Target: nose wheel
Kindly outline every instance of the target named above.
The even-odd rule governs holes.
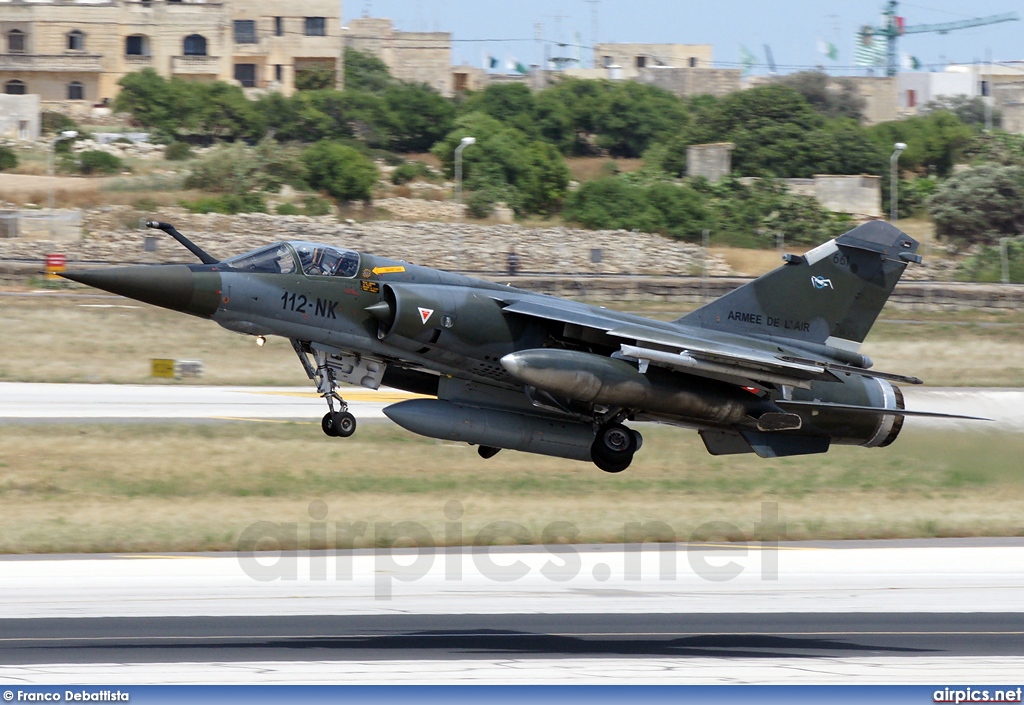
[[[623,472],[631,463],[634,455],[642,443],[642,436],[637,432],[619,423],[612,423],[600,427],[591,448],[591,457],[593,461],[601,470],[611,473]]]
[[[291,340],[292,344],[309,378],[315,381],[318,390],[327,403],[329,410],[324,416],[321,424],[323,432],[328,436],[346,438],[352,436],[356,429],[356,419],[348,410],[347,403],[337,392],[338,384],[335,378],[333,369],[328,365],[326,355],[318,352],[314,355],[317,365],[313,365],[307,356],[307,351],[299,340]]]
[[[356,427],[356,419],[349,411],[341,411],[337,412],[331,411],[324,415],[322,422],[322,429],[325,434],[332,437],[338,437],[347,438],[354,434]]]

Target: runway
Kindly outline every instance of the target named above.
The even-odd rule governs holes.
[[[75,420],[156,420],[160,419],[267,420],[319,421],[327,408],[312,385],[305,387],[227,387],[200,385],[143,385],[0,383],[0,421],[56,419]],[[1024,389],[944,388],[905,388],[907,408],[919,410],[984,417],[992,421],[983,422],[907,417],[906,428],[964,428],[974,430],[1024,430]],[[389,404],[416,397],[411,394],[387,388],[376,390],[348,386],[340,389],[354,415],[360,420],[384,418],[382,409]]]
[[[1024,666],[1024,539],[786,543],[779,546],[670,546],[670,550],[632,546],[560,546],[429,553],[415,551],[233,555],[6,557],[0,566],[0,681],[40,683],[151,682],[385,682],[390,683],[547,682],[834,682],[1015,683]]]

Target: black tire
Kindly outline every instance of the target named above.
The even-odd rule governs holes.
[[[335,432],[333,424],[332,413],[326,413],[322,419],[322,429],[325,434],[330,437],[336,437],[337,433]]]
[[[478,453],[482,459],[488,459],[494,457],[501,449],[496,447],[486,446],[482,445],[478,447]]]
[[[610,424],[599,429],[591,449],[592,460],[601,470],[611,473],[621,472],[629,467],[640,442],[639,434],[620,424]]]
[[[335,433],[338,437],[346,438],[352,436],[356,429],[356,418],[350,413],[346,411],[335,415],[333,421],[333,426]]]

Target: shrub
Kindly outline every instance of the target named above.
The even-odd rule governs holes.
[[[11,148],[4,146],[0,146],[0,171],[15,168],[18,164],[17,156]]]
[[[311,195],[304,198],[303,201],[305,215],[313,217],[328,215],[332,212],[332,207],[329,201],[318,196]]]
[[[189,144],[181,141],[174,141],[167,145],[165,152],[165,159],[172,161],[183,161],[193,157],[193,153]]]
[[[281,203],[276,208],[277,215],[290,216],[300,215],[301,211],[297,206],[291,203]]]
[[[935,222],[937,235],[964,244],[995,244],[1000,237],[1015,236],[1024,233],[1024,167],[988,165],[979,167],[954,175],[944,182],[928,200],[928,210]]]
[[[201,198],[190,202],[183,201],[180,205],[194,213],[221,213],[230,215],[249,212],[266,212],[266,204],[261,194],[254,192],[243,194],[226,194]]]
[[[484,189],[473,192],[466,201],[468,215],[473,218],[484,219],[493,214],[494,210],[494,205],[497,200],[493,191],[489,189]]]
[[[417,178],[429,178],[432,174],[425,164],[421,162],[412,161],[414,162],[406,162],[397,167],[393,173],[391,180],[394,185],[401,185],[410,182]]]
[[[242,194],[255,190],[277,192],[284,183],[297,188],[305,188],[305,166],[299,157],[300,151],[295,146],[282,145],[273,140],[267,139],[260,142],[254,149],[242,143],[222,147],[206,155],[194,163],[184,185],[185,188]]]
[[[1000,282],[1002,278],[1002,258],[999,246],[983,246],[979,252],[968,259],[958,274],[958,278],[969,281],[988,282]],[[1024,283],[1024,241],[1018,238],[1007,243],[1008,267],[1009,280],[1014,283]]]
[[[340,202],[356,200],[371,201],[373,188],[379,178],[378,170],[371,160],[355,149],[336,142],[322,141],[306,149],[302,155],[302,160],[308,171],[308,182],[312,188],[324,191]]]
[[[61,113],[54,111],[43,111],[41,114],[41,130],[45,133],[49,133],[56,134],[65,131],[74,130],[78,129],[77,123],[71,118]]]
[[[86,175],[95,174],[107,174],[118,173],[124,169],[124,163],[119,157],[100,150],[90,150],[79,153],[77,161],[79,172]]]

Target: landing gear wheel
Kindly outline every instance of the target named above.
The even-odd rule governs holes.
[[[620,424],[613,423],[600,428],[591,448],[591,456],[593,461],[601,470],[611,473],[618,473],[629,467],[642,439],[638,433]]]
[[[501,449],[496,447],[486,446],[482,445],[478,447],[478,453],[482,459],[488,459],[495,456]]]
[[[352,436],[356,429],[356,419],[351,413],[346,411],[333,414],[333,420],[332,425],[336,436],[344,438]]]
[[[353,415],[345,410],[341,412],[328,412],[322,419],[322,429],[325,434],[332,437],[341,437],[346,438],[351,436],[355,432],[356,426],[356,421]]]

